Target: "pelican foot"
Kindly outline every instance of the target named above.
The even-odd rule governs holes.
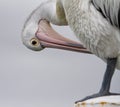
[[[82,99],[75,102],[76,105],[78,102],[82,102],[86,100],[99,97],[106,96],[116,95],[120,95],[120,93],[114,93],[107,92],[103,93],[97,93],[86,97]]]

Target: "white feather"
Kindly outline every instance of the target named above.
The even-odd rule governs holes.
[[[120,69],[120,33],[119,29],[114,26],[112,26],[110,22],[103,17],[100,13],[90,2],[90,0],[72,0],[68,1],[67,0],[63,1],[66,2],[64,6],[66,14],[66,17],[69,25],[76,35],[80,40],[86,48],[92,52],[103,60],[106,61],[107,58],[111,58],[118,57],[117,68]]]

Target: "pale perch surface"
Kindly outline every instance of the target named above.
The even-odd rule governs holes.
[[[120,95],[114,95],[116,96],[111,95],[113,96],[107,96],[95,98],[87,100],[82,102],[77,102],[79,103],[75,104],[75,107],[120,107]]]

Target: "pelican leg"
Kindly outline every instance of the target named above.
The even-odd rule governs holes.
[[[117,58],[108,58],[107,61],[107,66],[106,71],[104,75],[103,82],[99,93],[103,94],[104,95],[109,95],[110,94],[109,89],[110,91],[110,86],[113,75],[115,71],[116,61],[117,63]]]
[[[113,75],[115,71],[116,61],[117,63],[117,58],[108,58],[107,61],[107,65],[106,72],[105,72],[102,84],[101,88],[99,92],[90,96],[88,96],[85,98],[81,100],[74,102],[76,103],[87,100],[93,98],[104,96],[115,95],[120,95],[120,94],[115,93],[111,93],[109,92],[110,90],[110,85],[112,78]]]

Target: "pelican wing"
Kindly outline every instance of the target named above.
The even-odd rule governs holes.
[[[95,7],[103,16],[104,17],[109,21],[112,25],[117,27],[120,28],[120,0],[92,0],[92,2]]]

